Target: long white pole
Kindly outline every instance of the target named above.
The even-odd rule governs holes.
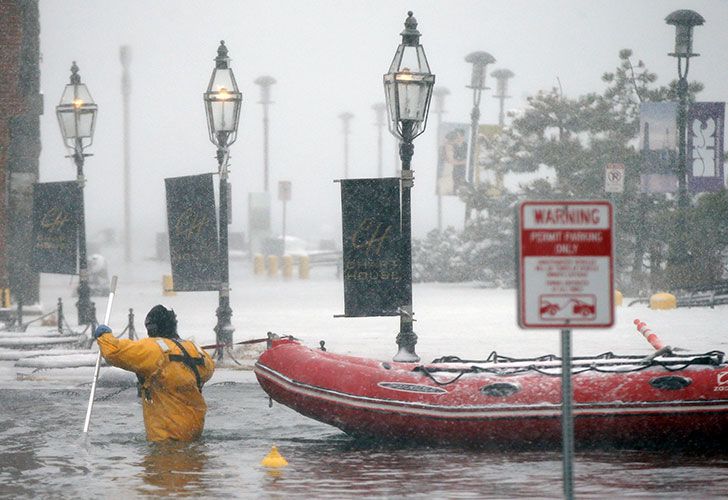
[[[96,361],[95,366],[91,390],[83,431],[84,435],[88,433],[91,415],[95,394],[100,368],[101,356],[101,352],[99,351]],[[111,281],[109,297],[108,298],[103,324],[108,324],[109,320],[117,283],[117,276],[113,276]]]

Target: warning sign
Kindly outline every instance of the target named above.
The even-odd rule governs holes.
[[[614,323],[613,286],[613,212],[611,204],[605,201],[547,201],[543,202],[523,202],[519,208],[519,234],[518,249],[519,325],[525,328],[578,328],[609,327]]]

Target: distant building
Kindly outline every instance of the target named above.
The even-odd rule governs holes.
[[[0,288],[10,288],[14,302],[21,297],[25,305],[39,302],[39,276],[31,270],[30,258],[32,245],[32,187],[38,178],[40,149],[40,116],[44,110],[40,90],[39,8],[37,0],[1,0],[0,5],[0,273]]]

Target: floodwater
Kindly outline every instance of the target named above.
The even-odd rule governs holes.
[[[249,372],[235,381],[211,382],[204,390],[210,408],[202,441],[189,444],[157,445],[146,442],[135,388],[99,387],[88,438],[81,437],[89,391],[88,385],[47,382],[14,382],[0,391],[0,498],[134,498],[172,496],[207,498],[340,498],[363,497],[390,498],[413,497],[446,498],[561,498],[561,453],[557,450],[519,452],[387,445],[355,442],[337,429],[312,421],[276,403],[272,406]],[[576,496],[580,498],[714,498],[728,496],[728,452],[614,450],[577,452],[574,470]],[[281,470],[266,470],[259,463],[274,444],[290,464]]]

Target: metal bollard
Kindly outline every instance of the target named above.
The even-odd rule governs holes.
[[[163,275],[162,279],[163,289],[163,296],[174,296],[177,294],[174,290],[173,278],[172,275]]]
[[[268,276],[271,277],[276,277],[278,273],[278,256],[274,255],[269,255],[268,258]]]
[[[299,279],[308,279],[310,275],[310,257],[306,255],[299,258]]]
[[[62,334],[63,332],[63,324],[65,321],[63,310],[63,305],[62,300],[59,296],[57,306],[57,324],[58,332]]]
[[[253,263],[254,269],[254,274],[259,275],[264,274],[265,270],[265,260],[263,254],[255,254]]]
[[[128,318],[128,325],[127,329],[128,333],[128,338],[131,340],[135,340],[139,337],[137,337],[134,323],[134,318],[135,316],[132,308],[129,309]]]
[[[293,257],[289,255],[282,256],[283,264],[283,277],[287,279],[292,278],[293,272]]]

